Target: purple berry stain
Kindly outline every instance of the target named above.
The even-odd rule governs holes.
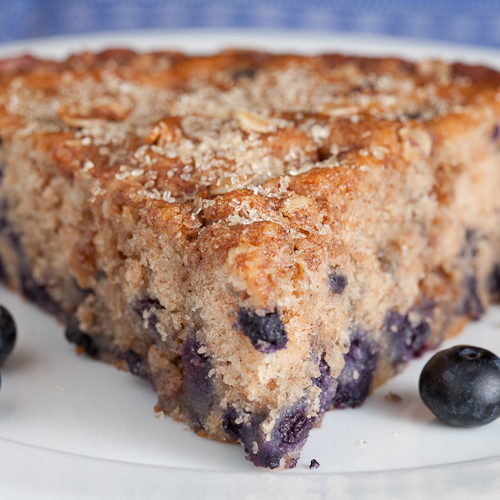
[[[68,341],[74,344],[81,349],[88,355],[93,358],[97,358],[99,354],[99,350],[95,343],[93,338],[88,334],[84,332],[80,329],[80,325],[78,320],[75,316],[69,319],[66,327],[65,334]]]
[[[38,282],[34,276],[23,245],[22,238],[15,227],[7,216],[8,206],[8,202],[4,199],[0,201],[0,232],[4,238],[8,241],[16,251],[19,259],[19,274],[21,289],[24,296],[47,311],[57,316],[61,319],[65,319],[65,314],[60,306],[50,295],[46,286]]]
[[[184,369],[184,393],[188,399],[188,403],[194,418],[201,422],[206,416],[213,398],[212,384],[208,375],[211,368],[210,358],[204,354],[199,352],[202,346],[196,339],[194,334],[189,334],[182,347],[182,362]]]
[[[283,413],[276,423],[269,436],[265,435],[261,429],[261,424],[267,416],[240,412],[232,408],[227,411],[223,417],[223,428],[230,437],[242,443],[247,454],[247,459],[256,465],[273,469],[280,467],[280,460],[290,453],[301,450],[317,417],[307,417],[307,408],[299,401]],[[296,458],[291,458],[291,462],[296,462]]]
[[[335,408],[346,408],[350,407],[355,408],[361,405],[368,395],[372,383],[377,361],[377,354],[375,346],[367,340],[365,335],[358,332],[351,337],[351,345],[349,350],[344,357],[345,363],[343,370],[337,380],[338,386],[335,395],[332,400],[332,403]]]
[[[154,338],[160,338],[160,335],[157,329],[157,325],[160,321],[155,311],[163,310],[164,308],[157,299],[147,298],[141,299],[136,301],[134,305],[134,311],[143,319],[147,316],[146,326],[148,333]]]
[[[150,374],[144,359],[142,356],[135,351],[131,349],[127,349],[119,353],[118,357],[126,361],[130,372],[134,375],[138,376],[141,378],[148,379],[150,378]]]
[[[481,317],[484,312],[484,308],[480,299],[478,291],[478,285],[476,276],[471,275],[466,278],[466,289],[467,293],[464,300],[463,305],[463,313],[469,316],[472,320],[477,320]]]
[[[338,382],[332,377],[330,373],[330,369],[323,356],[319,364],[320,376],[312,379],[313,384],[320,388],[322,392],[320,398],[320,411],[323,412],[330,410],[333,398],[334,398],[338,386]]]
[[[386,319],[386,329],[390,334],[394,348],[393,364],[396,365],[406,363],[415,358],[419,357],[423,354],[427,347],[426,343],[430,336],[430,326],[426,314],[427,310],[424,308],[421,314],[422,320],[415,323],[410,320],[410,314],[403,315],[394,311],[389,312]]]
[[[478,285],[477,272],[475,268],[474,261],[477,255],[479,242],[484,240],[485,236],[473,229],[467,229],[465,236],[465,243],[462,249],[461,256],[464,261],[465,276],[464,283],[465,295],[460,313],[468,316],[475,321],[480,318],[484,312],[484,308],[478,290]]]

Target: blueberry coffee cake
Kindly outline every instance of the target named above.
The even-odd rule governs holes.
[[[410,62],[393,58],[350,57],[332,54],[305,56],[231,50],[205,57],[172,52],[139,53],[114,48],[100,53],[81,53],[59,62],[26,56],[0,61],[0,250],[2,279],[12,288],[54,314],[65,324],[66,338],[77,346],[77,351],[111,363],[149,381],[158,397],[157,410],[184,422],[202,436],[242,444],[251,463],[273,469],[294,467],[307,436],[330,408],[358,407],[374,387],[398,373],[406,363],[460,330],[467,320],[477,318],[500,291],[500,75],[491,69],[434,61]]]

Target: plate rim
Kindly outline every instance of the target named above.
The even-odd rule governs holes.
[[[356,41],[355,47],[368,42],[388,46],[396,41],[401,42],[396,52],[401,53],[407,50],[408,46],[418,46],[425,51],[463,52],[465,60],[474,59],[491,61],[500,67],[500,49],[477,45],[393,36],[350,33],[336,33],[328,31],[259,29],[252,28],[245,29],[192,28],[194,29],[162,30],[156,29],[89,33],[33,38],[0,43],[0,57],[7,57],[12,54],[23,52],[30,46],[35,54],[53,50],[54,47],[66,44],[84,46],[111,44],[126,38],[131,39],[144,37],[151,38],[158,37],[158,43],[184,37],[183,43],[190,37],[197,36],[217,38],[241,40],[245,37],[258,37],[265,44],[270,38],[294,36],[299,32],[305,36],[312,33],[315,42],[324,44],[337,42],[341,46]],[[70,457],[79,461],[83,460],[94,464],[79,471],[91,478],[99,468],[111,469],[135,467],[139,466],[142,470],[151,469],[164,475],[167,469],[181,478],[190,473],[217,475],[226,478],[229,473],[234,477],[248,476],[253,482],[258,472],[264,477],[284,478],[271,481],[277,484],[297,481],[290,478],[305,478],[308,483],[310,478],[332,478],[338,481],[350,483],[361,476],[371,478],[383,476],[394,483],[394,487],[402,488],[401,479],[412,474],[430,475],[441,472],[454,474],[452,469],[460,469],[461,473],[472,470],[481,475],[486,482],[500,476],[500,455],[493,457],[477,459],[453,463],[391,470],[342,472],[301,471],[274,473],[259,470],[244,472],[201,471],[197,469],[175,469],[158,465],[125,462],[97,457],[92,457],[25,444],[0,437],[0,462],[8,458],[9,451],[17,456],[23,447],[37,448],[39,452],[49,454],[51,459],[46,462],[52,464],[65,462]],[[11,490],[12,497],[21,491],[12,480],[6,485],[16,486]],[[491,491],[484,491],[487,495],[500,489],[498,485],[492,484]],[[65,490],[61,495],[66,495],[69,490]],[[475,498],[490,498],[488,495]],[[318,40],[326,34],[326,39]],[[458,499],[455,491],[453,498]],[[0,485],[4,482],[0,476]],[[32,496],[20,496],[27,499]]]
[[[403,53],[412,48],[422,49],[429,53],[454,52],[461,51],[466,59],[473,57],[500,58],[500,47],[443,40],[361,32],[339,32],[323,29],[314,30],[309,29],[232,28],[197,27],[197,28],[142,29],[88,32],[77,34],[63,34],[19,39],[0,43],[0,57],[6,57],[11,50],[14,56],[24,50],[29,50],[36,54],[54,50],[57,45],[100,46],[109,43],[122,42],[130,46],[138,43],[153,43],[158,47],[158,41],[180,40],[180,44],[188,46],[188,52],[192,51],[191,47],[199,45],[196,39],[202,37],[210,42],[233,41],[240,44],[246,39],[252,39],[251,45],[260,47],[269,43],[291,46],[294,51],[309,53],[311,45],[338,44],[339,48],[351,43],[355,53],[363,50],[365,54],[380,53],[380,46],[396,54]],[[199,47],[199,53],[212,53],[212,45]],[[68,53],[67,49],[60,47],[60,52]],[[397,47],[386,48],[392,45],[397,41]],[[301,41],[297,40],[297,34],[301,35]]]

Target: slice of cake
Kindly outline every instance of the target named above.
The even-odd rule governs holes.
[[[224,441],[240,441],[253,464],[270,468],[293,468],[311,428],[319,424],[325,410],[359,406],[373,387],[396,374],[409,361],[479,316],[500,287],[499,257],[500,241],[500,75],[490,69],[453,64],[323,55],[312,57],[233,51],[198,58],[172,52],[140,54],[127,50],[110,50],[96,54],[84,53],[59,62],[23,57],[0,62],[0,208],[1,274],[9,286],[58,316],[66,325],[66,336],[81,351],[149,380],[158,396],[158,410],[183,421],[201,435]]]

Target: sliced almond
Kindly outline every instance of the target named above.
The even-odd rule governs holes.
[[[65,124],[71,127],[79,128],[83,128],[88,126],[93,123],[100,120],[98,118],[90,116],[71,106],[61,106],[57,113],[61,121]]]
[[[64,105],[60,107],[57,113],[62,122],[71,127],[81,128],[86,127],[94,123],[101,121],[122,121],[129,115],[132,109],[132,103],[126,104],[120,101],[106,102],[108,103],[99,104],[92,108],[87,109],[74,105]]]
[[[250,133],[267,133],[272,132],[276,130],[275,124],[271,121],[253,113],[246,111],[241,111],[237,113],[237,117],[240,126],[245,132]]]
[[[183,131],[179,126],[172,124],[165,123],[164,121],[160,121],[155,125],[146,138],[146,143],[151,145],[155,144],[161,147],[169,143],[179,143],[184,137]]]
[[[360,111],[360,107],[356,106],[340,106],[333,103],[328,103],[324,105],[323,111],[329,115],[333,117],[349,116],[354,115]]]
[[[227,193],[244,187],[251,183],[252,179],[252,176],[244,174],[234,174],[227,177],[218,179],[216,183],[211,185],[209,189],[210,194],[214,195],[218,195]]]
[[[309,197],[301,195],[286,200],[282,209],[281,208],[281,212],[287,215],[291,214],[303,208],[307,207],[310,201]]]

